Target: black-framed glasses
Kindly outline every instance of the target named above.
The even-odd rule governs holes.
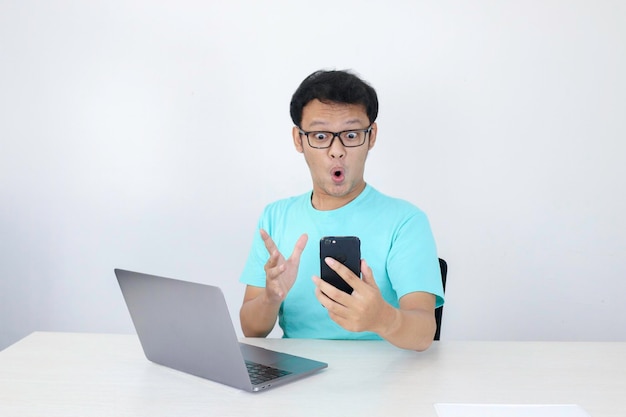
[[[370,125],[367,129],[353,130],[348,130],[339,132],[319,131],[311,131],[307,132],[298,127],[300,135],[305,135],[310,146],[317,149],[325,149],[331,147],[333,142],[336,137],[340,140],[341,144],[345,147],[357,147],[364,144],[368,134],[372,131],[372,126]]]

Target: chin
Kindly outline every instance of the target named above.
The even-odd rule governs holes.
[[[333,187],[328,191],[330,191],[328,194],[334,197],[338,198],[342,198],[350,195],[354,190],[353,188],[349,188],[346,184],[341,184],[343,185],[337,185]]]

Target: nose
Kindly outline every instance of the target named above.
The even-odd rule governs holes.
[[[334,136],[332,140],[329,148],[329,154],[331,158],[342,158],[345,156],[346,150],[338,136]]]

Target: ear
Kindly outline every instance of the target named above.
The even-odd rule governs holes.
[[[374,146],[376,141],[377,135],[377,126],[376,122],[375,122],[371,124],[372,129],[369,135],[369,139],[368,150],[372,149]]]
[[[298,153],[303,153],[303,143],[302,141],[303,139],[299,132],[299,128],[295,125],[292,129],[292,134],[294,145]]]

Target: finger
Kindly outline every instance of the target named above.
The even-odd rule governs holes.
[[[306,234],[302,234],[296,243],[293,251],[291,255],[290,259],[292,259],[297,263],[299,263],[301,255],[305,248],[308,241],[308,235]]]
[[[260,233],[265,246],[270,255],[278,251],[277,247],[274,242],[270,236],[264,229],[260,229]]]
[[[268,260],[265,265],[266,274],[270,275],[272,278],[278,276],[285,268],[281,261],[282,256],[274,242],[269,235],[264,229],[260,229],[260,233],[265,245],[266,249],[270,255]]]
[[[355,285],[360,285],[360,279],[347,267],[343,264],[330,257],[326,257],[324,260],[328,266],[336,272],[337,272],[339,276],[345,280],[347,284],[354,288],[355,288]]]
[[[326,299],[328,300],[323,303],[323,299],[318,296],[318,300],[328,309],[334,304],[338,305],[345,306],[350,302],[350,295],[341,290],[337,288],[333,285],[323,280],[317,276],[313,276],[313,280],[316,285],[316,291]]]
[[[318,287],[316,290],[316,295],[322,306],[326,309],[328,314],[331,319],[343,327],[342,323],[349,317],[349,311],[348,307],[343,305],[322,292]],[[346,294],[342,292],[344,295]]]
[[[275,250],[274,252],[270,253],[270,258],[269,256],[267,263],[266,261],[265,268],[266,272],[271,270],[275,268],[278,265],[280,257],[280,253],[279,252]]]
[[[315,295],[318,300],[322,305],[322,306],[327,307],[329,300],[331,301],[325,293],[321,290],[320,286],[323,281],[318,277],[317,276],[313,276],[313,281],[316,287],[315,290]]]

